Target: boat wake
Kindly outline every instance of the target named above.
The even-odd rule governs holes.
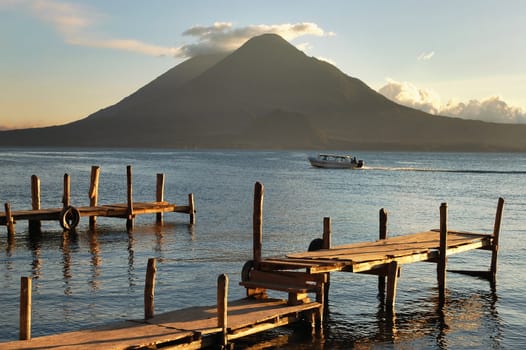
[[[383,167],[365,166],[361,169],[365,170],[388,171],[397,171],[420,172],[431,172],[454,173],[460,173],[483,174],[526,174],[526,171],[514,170],[489,170],[467,169],[452,169],[424,168],[402,167]]]

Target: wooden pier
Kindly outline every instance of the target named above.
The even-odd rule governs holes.
[[[262,258],[262,219],[264,190],[262,184],[256,183],[254,193],[253,230],[253,259],[246,262],[242,269],[240,285],[247,289],[247,298],[228,303],[228,277],[223,274],[218,277],[217,304],[213,306],[195,307],[154,315],[155,259],[149,259],[145,285],[145,319],[118,322],[104,327],[30,339],[30,311],[26,310],[30,302],[30,285],[23,278],[21,290],[27,293],[21,296],[21,322],[20,341],[0,343],[1,349],[32,349],[36,348],[81,349],[109,348],[114,349],[196,349],[214,346],[221,348],[230,348],[231,342],[242,337],[303,320],[312,326],[321,327],[328,299],[331,272],[350,272],[377,275],[379,296],[389,312],[394,312],[397,282],[402,265],[421,261],[437,263],[437,276],[440,305],[445,302],[447,256],[477,249],[491,251],[491,261],[488,271],[458,271],[485,277],[494,283],[497,269],[498,244],[504,200],[500,198],[498,202],[493,233],[487,234],[449,230],[447,223],[447,206],[444,202],[440,207],[440,228],[406,235],[387,237],[387,210],[380,209],[379,239],[375,241],[356,243],[333,247],[331,243],[331,218],[324,218],[323,237],[314,239],[306,252],[292,253],[277,257]],[[267,290],[286,293],[287,299],[269,299]],[[310,295],[315,296],[315,301],[311,300]]]
[[[5,203],[5,212],[0,212],[0,225],[6,225],[9,236],[15,234],[15,222],[23,220],[27,220],[29,224],[29,229],[39,231],[41,221],[58,221],[64,230],[74,230],[79,223],[81,217],[89,217],[90,229],[95,227],[97,217],[110,217],[127,219],[127,228],[133,227],[134,216],[146,214],[156,214],[157,222],[161,223],[163,219],[163,213],[172,212],[189,214],[191,224],[195,223],[195,207],[193,194],[188,194],[188,205],[178,205],[164,201],[164,186],[165,178],[164,174],[157,174],[155,201],[149,202],[133,202],[132,171],[131,165],[127,167],[127,194],[125,203],[98,205],[99,174],[101,169],[97,166],[93,166],[91,170],[91,181],[88,195],[89,201],[89,206],[73,206],[70,202],[70,178],[68,174],[64,174],[64,186],[62,207],[42,209],[40,205],[40,180],[35,174],[31,178],[32,209],[24,210],[12,210],[9,203]]]
[[[494,283],[496,276],[500,229],[504,200],[499,197],[493,230],[493,234],[487,234],[449,230],[447,220],[447,203],[442,203],[440,207],[440,228],[406,235],[387,237],[387,211],[381,208],[379,218],[379,240],[331,247],[331,225],[330,218],[324,218],[323,237],[312,241],[307,252],[288,254],[281,257],[262,258],[262,220],[263,186],[256,182],[254,207],[253,260],[248,261],[243,268],[241,285],[246,286],[248,295],[265,297],[267,289],[285,291],[289,292],[289,300],[298,300],[298,295],[303,296],[308,292],[315,292],[320,303],[327,304],[330,273],[340,271],[370,274],[379,276],[378,284],[379,296],[387,306],[394,307],[396,295],[397,281],[400,275],[402,265],[417,262],[431,262],[437,264],[437,275],[439,299],[442,303],[445,298],[447,264],[448,256],[476,249],[488,250],[492,253],[489,269],[485,271],[454,271],[457,272],[484,277]]]

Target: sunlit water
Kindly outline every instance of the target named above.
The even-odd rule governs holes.
[[[121,150],[81,150],[65,152],[55,149],[2,149],[0,153],[0,202],[10,202],[13,211],[31,208],[30,178],[34,173],[41,178],[42,207],[61,207],[64,172],[71,176],[71,204],[88,205],[89,178],[92,164],[100,166],[99,204],[126,203],[126,165],[133,166],[134,201],[151,201],[155,199],[156,173],[166,174],[165,200],[185,205],[188,193],[194,193],[197,210],[196,225],[188,225],[188,215],[171,213],[165,215],[165,225],[157,226],[153,215],[137,217],[133,231],[127,233],[125,220],[99,218],[96,232],[89,231],[87,219],[83,218],[76,232],[64,235],[57,222],[43,222],[41,236],[30,236],[26,222],[17,222],[16,240],[9,245],[5,227],[0,229],[0,341],[16,340],[18,336],[18,308],[21,276],[33,277],[33,309],[32,336],[38,336],[99,325],[117,320],[142,318],[145,269],[148,258],[159,258],[155,299],[156,313],[192,306],[215,304],[217,275],[227,273],[230,279],[229,299],[244,297],[244,289],[238,286],[242,264],[252,255],[252,204],[254,182],[261,181],[265,187],[263,255],[275,255],[305,250],[311,240],[321,236],[324,217],[332,217],[333,245],[378,239],[378,210],[385,207],[389,213],[389,236],[439,227],[439,203],[448,202],[450,228],[488,233],[492,231],[498,197],[505,198],[497,278],[494,290],[486,280],[449,273],[447,277],[447,301],[444,309],[437,306],[436,265],[423,263],[403,266],[398,286],[395,318],[388,317],[376,299],[377,288],[375,276],[333,272],[331,277],[330,310],[323,335],[312,336],[301,329],[282,329],[255,336],[239,343],[237,348],[322,349],[370,348],[421,349],[520,348],[526,341],[525,263],[526,247],[526,154],[416,153],[360,152],[356,155],[367,163],[364,170],[329,170],[311,168],[307,160],[308,152],[181,151]],[[490,252],[477,251],[450,257],[448,267],[480,270],[489,268]]]

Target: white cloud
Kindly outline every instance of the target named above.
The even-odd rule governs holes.
[[[315,23],[309,22],[305,22],[293,24],[259,25],[253,25],[236,28],[229,22],[217,22],[210,26],[195,26],[183,32],[183,35],[194,37],[197,41],[197,43],[185,45],[180,48],[180,57],[190,57],[201,54],[230,51],[235,50],[250,38],[261,34],[270,33],[278,34],[288,41],[307,35],[320,36],[331,36],[335,34],[326,32]],[[303,47],[309,47],[309,43],[302,43]]]
[[[526,124],[526,111],[519,107],[510,106],[498,96],[492,96],[481,101],[477,100],[470,100],[468,103],[452,101],[448,102],[441,110],[441,114],[468,119],[476,119],[490,122],[507,123],[517,123]]]
[[[426,52],[422,52],[417,58],[418,61],[426,61],[431,59],[435,54],[435,53],[436,52],[432,51],[427,53]]]
[[[526,111],[522,108],[509,105],[500,97],[496,96],[489,97],[482,100],[471,100],[468,102],[463,102],[452,100],[448,101],[445,105],[441,105],[441,99],[439,94],[430,89],[422,89],[409,82],[399,82],[391,79],[387,79],[387,84],[380,88],[378,92],[390,99],[403,105],[422,110],[431,114],[457,117],[465,119],[473,119],[501,123],[522,123],[526,124]]]
[[[379,89],[378,92],[390,99],[403,105],[422,110],[432,114],[436,114],[440,111],[441,103],[440,96],[432,90],[428,89],[422,89],[418,88],[413,84],[409,82],[398,82],[391,79],[387,79],[388,83]]]
[[[0,0],[0,6],[7,7],[19,6],[28,10],[36,17],[43,21],[50,23],[63,38],[66,43],[73,45],[121,50],[156,56],[171,56],[181,58],[186,58],[202,54],[219,52],[232,51],[236,49],[253,36],[269,33],[275,33],[289,41],[305,35],[322,36],[334,36],[333,32],[326,32],[315,23],[309,22],[302,22],[293,24],[255,25],[235,28],[231,22],[217,22],[209,26],[195,26],[184,31],[183,35],[193,38],[197,42],[176,47],[171,47],[147,43],[130,38],[112,38],[96,33],[96,25],[102,19],[108,17],[90,7],[75,3],[65,2],[57,0]]]

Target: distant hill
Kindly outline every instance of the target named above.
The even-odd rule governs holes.
[[[6,131],[0,132],[0,146],[60,146],[209,148],[287,149],[356,149],[478,151],[526,151],[526,125],[499,124],[437,116],[396,104],[374,91],[361,81],[345,74],[331,64],[308,56],[277,35],[265,34],[251,39],[233,53],[228,54],[194,57],[178,65],[116,104],[96,112],[83,119],[62,126]]]

